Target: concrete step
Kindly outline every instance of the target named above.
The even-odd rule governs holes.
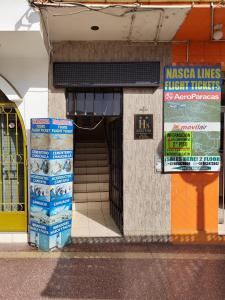
[[[104,201],[109,201],[109,192],[88,192],[86,193],[74,193],[74,200],[76,203],[83,202],[87,202]]]
[[[106,147],[104,148],[105,147],[100,148],[96,147],[97,148],[75,148],[75,153],[78,154],[108,154],[107,148]]]
[[[108,161],[106,160],[82,160],[76,161],[75,159],[74,166],[75,168],[86,167],[88,168],[93,167],[107,167],[108,165]]]
[[[78,193],[97,192],[108,192],[109,190],[109,183],[102,183],[96,182],[98,183],[75,183],[74,186],[74,192],[75,194]]]
[[[109,174],[97,174],[93,175],[75,175],[74,178],[74,182],[77,183],[105,183],[109,182]]]
[[[75,161],[92,160],[106,160],[108,159],[108,155],[106,154],[98,153],[100,154],[85,154],[75,153]]]
[[[78,175],[82,175],[86,174],[84,175],[100,174],[108,174],[109,172],[109,167],[107,166],[105,167],[78,167],[74,168],[75,177],[76,176]]]
[[[89,143],[91,142],[82,142],[80,143],[76,143],[75,145],[75,149],[82,148],[107,148],[107,147],[106,143],[93,142]]]

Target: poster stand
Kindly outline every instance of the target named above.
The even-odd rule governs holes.
[[[61,248],[70,243],[71,239],[72,207],[73,183],[73,124],[71,120],[47,118],[43,119],[31,119],[31,142],[30,165],[30,205],[29,226],[30,244],[35,246],[39,249],[45,251],[49,251],[57,248]]]

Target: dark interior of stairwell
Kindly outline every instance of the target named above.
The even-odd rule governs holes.
[[[123,207],[122,200],[122,117],[98,116],[73,116],[74,126],[74,194],[73,225],[72,234],[74,238],[87,237],[119,237],[122,233],[122,211]]]

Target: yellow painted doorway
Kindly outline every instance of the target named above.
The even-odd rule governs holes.
[[[25,129],[22,118],[15,104],[5,99],[0,99],[0,232],[23,232],[27,231],[27,181],[26,136]]]

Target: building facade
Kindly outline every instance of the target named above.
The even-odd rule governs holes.
[[[2,204],[0,232],[28,232],[27,214],[29,215],[29,194],[26,189],[26,183],[20,193],[17,187],[20,176],[29,184],[29,142],[30,118],[47,117],[73,119],[75,124],[74,145],[75,156],[74,175],[74,200],[75,204],[74,221],[76,225],[73,232],[75,237],[113,237],[111,220],[106,218],[110,214],[117,229],[114,236],[148,236],[155,240],[178,242],[192,242],[219,243],[224,241],[224,214],[223,169],[219,172],[165,172],[163,158],[165,153],[164,136],[164,110],[163,95],[165,66],[221,66],[223,75],[225,60],[225,7],[215,1],[211,3],[206,1],[197,4],[187,1],[183,3],[165,1],[135,4],[131,2],[113,4],[109,2],[90,3],[86,1],[79,5],[72,1],[31,1],[19,0],[17,10],[13,1],[2,4],[0,30],[1,39],[0,56],[0,85],[2,106],[7,108],[11,105],[20,119],[20,123],[15,122],[17,127],[24,131],[23,140],[25,147],[22,151],[24,171],[2,158],[2,185],[1,200]],[[112,229],[108,235],[88,220],[88,231],[78,222],[82,209],[100,207],[103,212],[108,208],[109,212],[103,214],[104,222],[99,216],[94,220]],[[137,122],[142,121],[146,116],[152,118],[149,123],[152,130],[147,138],[138,138]],[[16,206],[8,203],[15,201],[19,194],[23,198],[22,217],[15,222],[14,227],[9,227],[18,212]],[[9,117],[2,117],[2,135],[7,137],[6,142],[17,145],[13,136],[10,143]],[[2,144],[2,153],[7,150],[9,155],[18,157],[19,147],[6,147]],[[11,235],[4,233],[3,240],[13,239]],[[223,160],[223,143],[221,138],[220,152]],[[221,115],[223,121],[223,92],[222,94]],[[224,128],[221,120],[221,134],[222,138]],[[1,112],[7,115],[10,111],[6,109]],[[28,164],[24,155],[27,150]]]

